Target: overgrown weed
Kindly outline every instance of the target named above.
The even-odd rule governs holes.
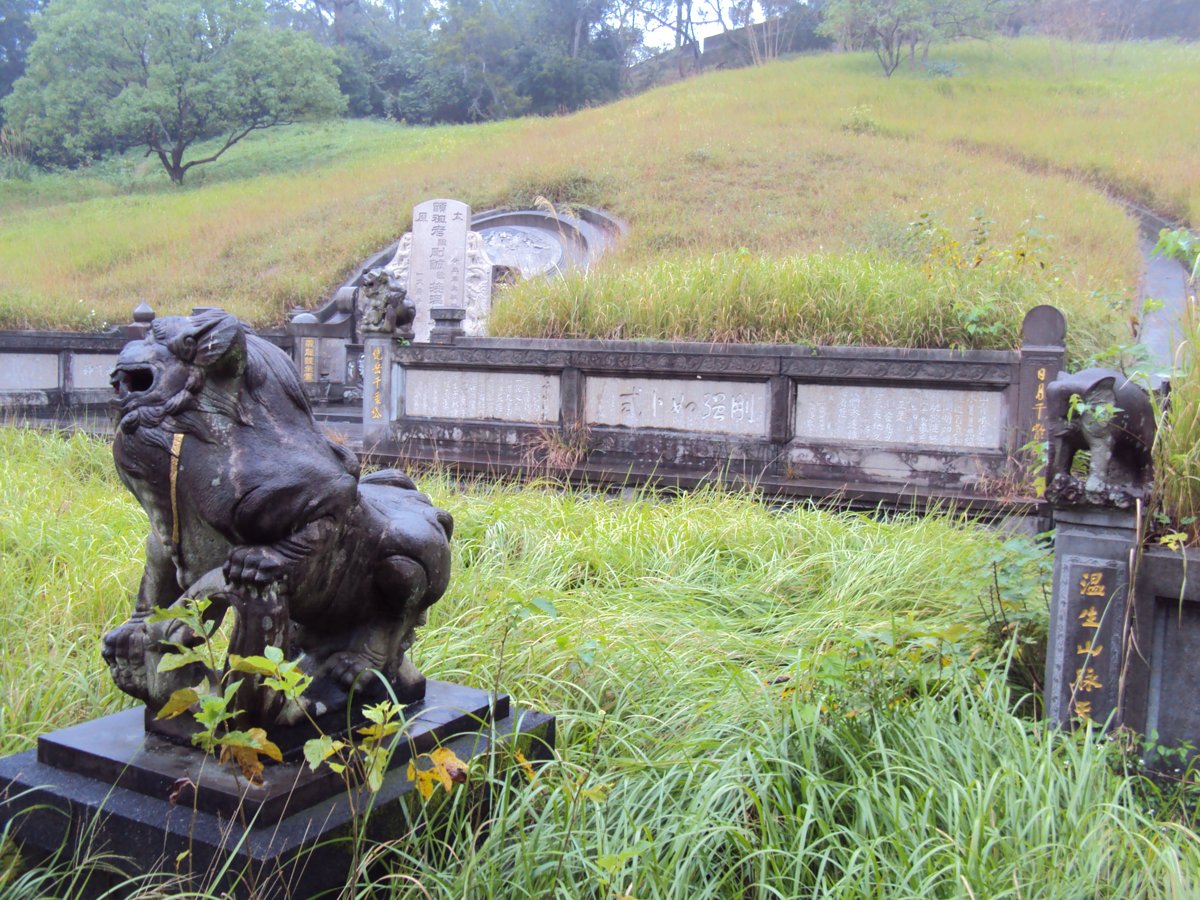
[[[1177,804],[1149,807],[1138,776],[1124,773],[1110,744],[1087,730],[1065,735],[1014,712],[1030,705],[1009,683],[1011,644],[1001,644],[980,601],[997,584],[1008,613],[1044,610],[1045,553],[1022,538],[1008,538],[950,516],[835,514],[804,505],[772,510],[748,496],[705,489],[667,500],[645,492],[622,501],[568,490],[481,484],[464,488],[448,477],[429,477],[421,485],[456,516],[454,580],[413,650],[429,676],[506,690],[520,704],[559,716],[555,757],[538,769],[502,754],[473,762],[466,788],[399,811],[393,840],[363,846],[362,863],[347,886],[349,896],[568,896],[701,897],[792,896],[1074,896],[1082,883],[1113,897],[1188,896],[1200,877],[1200,843]],[[103,442],[6,429],[1,432],[5,575],[0,599],[8,628],[3,712],[8,750],[25,748],[37,732],[84,719],[126,702],[108,684],[96,647],[98,636],[124,613],[136,586],[146,521],[116,479]],[[51,670],[59,693],[43,700]],[[14,693],[38,704],[11,705]]]

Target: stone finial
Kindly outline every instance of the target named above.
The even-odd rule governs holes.
[[[132,340],[144,338],[155,318],[154,310],[142,299],[133,310],[132,322],[124,327],[123,331],[126,338]]]

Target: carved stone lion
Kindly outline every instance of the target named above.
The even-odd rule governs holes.
[[[1152,452],[1156,429],[1155,418],[1149,394],[1123,374],[1109,369],[1091,368],[1073,374],[1061,373],[1046,389],[1046,401],[1050,424],[1046,498],[1059,505],[1078,504],[1129,508],[1146,495],[1153,476]],[[1080,451],[1088,451],[1091,458],[1086,479],[1082,481],[1071,474],[1073,461]]]
[[[349,690],[373,669],[388,678],[402,703],[423,697],[424,680],[405,654],[430,605],[442,595],[449,581],[452,520],[396,469],[359,477],[359,463],[352,451],[329,440],[317,426],[289,356],[219,309],[155,321],[146,337],[124,347],[111,377],[120,410],[113,455],[121,478],[145,509],[150,521],[145,568],[132,616],[104,637],[103,654],[118,687],[156,709],[178,688],[193,685],[206,674],[193,664],[172,670],[158,662],[174,650],[163,641],[194,644],[200,639],[177,620],[147,623],[150,614],[191,597],[210,597],[209,618],[219,619],[232,604],[237,614],[229,652],[260,655],[266,645],[279,646],[315,679],[310,694],[320,698],[318,713],[344,706]],[[260,699],[249,720],[296,720],[305,710],[287,709],[252,689],[246,698]]]

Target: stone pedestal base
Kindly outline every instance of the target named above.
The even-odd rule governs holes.
[[[177,874],[188,886],[226,895],[270,898],[311,897],[344,885],[352,860],[353,811],[344,780],[323,766],[314,773],[303,763],[268,766],[262,786],[253,787],[202,753],[142,732],[143,710],[134,708],[39,738],[38,750],[0,759],[0,823],[7,826],[31,861],[57,856],[62,862],[103,854],[113,857],[119,872],[91,874],[84,894],[96,896],[126,877],[149,873]],[[554,716],[510,709],[507,697],[431,680],[425,700],[406,709],[407,725],[395,744],[390,770],[378,795],[355,791],[353,809],[372,811],[358,823],[369,840],[392,840],[405,832],[402,804],[421,802],[405,772],[412,755],[445,745],[467,762],[498,745],[518,746],[529,759],[547,758],[555,738]]]

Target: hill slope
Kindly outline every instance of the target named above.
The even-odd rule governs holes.
[[[456,196],[476,207],[547,200],[601,204],[630,222],[630,240],[591,280],[617,279],[632,270],[653,279],[662,260],[685,267],[724,252],[767,258],[867,249],[866,259],[901,256],[919,270],[940,253],[960,253],[947,267],[970,269],[972,232],[986,219],[988,257],[1013,256],[1034,236],[1040,277],[1019,292],[1022,304],[1052,299],[1092,321],[1096,334],[1118,335],[1116,318],[1091,292],[1115,296],[1130,289],[1138,274],[1134,228],[1123,212],[1079,177],[1106,182],[1170,212],[1200,219],[1200,169],[1185,153],[1200,144],[1200,118],[1185,107],[1200,86],[1200,48],[1129,44],[1111,51],[1030,41],[946,47],[940,67],[954,78],[904,74],[884,81],[865,55],[823,55],[706,76],[566,118],[518,120],[473,127],[414,129],[362,121],[259,135],[182,190],[168,190],[147,162],[110,161],[92,172],[0,183],[0,325],[69,326],[125,320],[132,305],[144,297],[161,313],[186,311],[191,305],[220,304],[258,323],[279,323],[292,305],[312,305],[360,260],[407,228],[412,204],[434,196]],[[529,285],[512,300],[541,306],[557,287]],[[924,212],[937,240],[914,243],[913,222]],[[553,331],[517,315],[518,330]]]

